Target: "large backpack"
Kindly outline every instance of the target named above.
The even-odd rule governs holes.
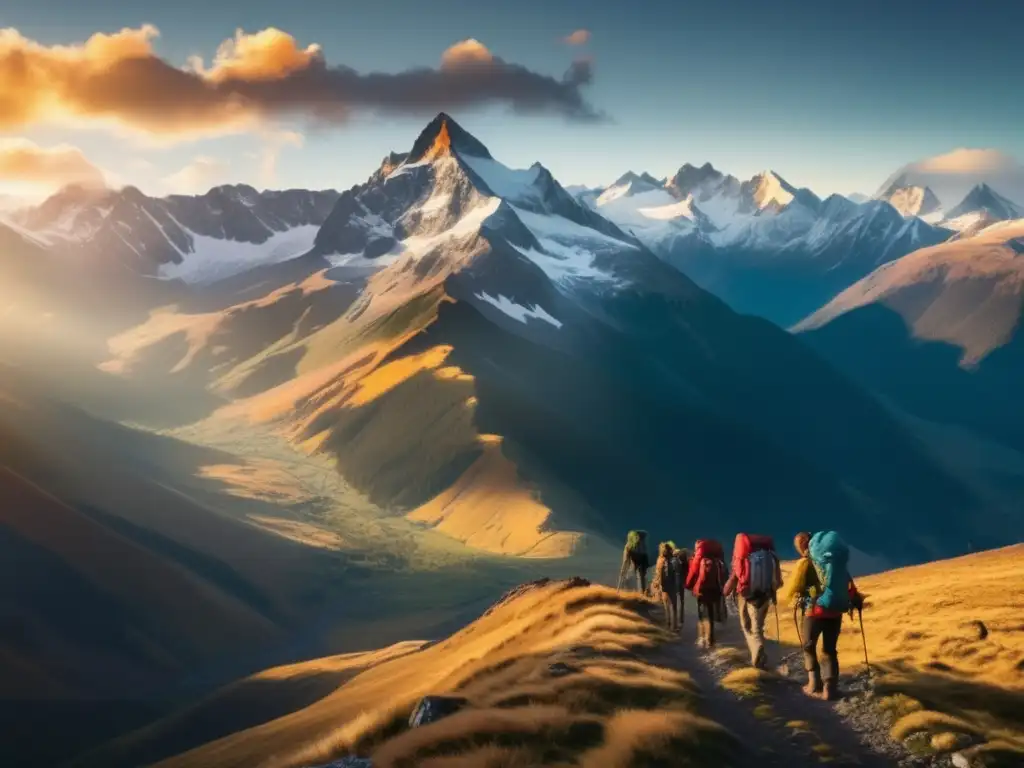
[[[679,591],[681,578],[679,570],[679,563],[675,556],[673,555],[668,557],[661,559],[661,571],[658,575],[660,585],[663,593],[672,593],[677,594]]]
[[[690,570],[697,569],[692,585],[691,590],[697,598],[717,600],[723,592],[725,581],[724,552],[721,544],[715,540],[698,540],[695,545],[695,551]]]
[[[776,579],[777,563],[773,538],[768,536],[741,533],[736,536],[733,553],[733,570],[738,582],[737,587],[738,592],[749,600],[760,600],[774,595],[779,586]]]
[[[844,612],[850,609],[849,584],[851,580],[848,569],[849,549],[837,533],[833,531],[822,531],[814,534],[809,541],[809,553],[811,561],[817,573],[821,586],[821,592],[815,601],[818,606],[829,611]]]
[[[677,580],[675,588],[680,594],[683,591],[688,572],[689,564],[689,560],[685,551],[681,550],[676,550],[673,554],[673,558]]]

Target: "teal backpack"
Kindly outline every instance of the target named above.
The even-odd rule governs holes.
[[[848,569],[849,549],[837,533],[833,531],[822,531],[814,534],[810,540],[809,547],[810,558],[820,579],[822,591],[816,601],[817,605],[828,611],[847,612],[851,607],[848,589],[850,578]]]

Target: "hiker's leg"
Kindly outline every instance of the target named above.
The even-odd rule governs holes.
[[[751,616],[753,627],[752,635],[755,648],[752,649],[752,658],[755,667],[762,668],[767,668],[767,662],[764,629],[767,615],[770,607],[770,600],[763,599],[759,605],[751,606],[753,616]]]
[[[669,607],[669,612],[671,619],[669,630],[675,631],[679,628],[678,601],[678,594],[673,591],[666,592],[666,601]]]
[[[674,619],[673,615],[674,609],[671,597],[666,591],[662,595],[662,603],[665,614],[665,620],[667,629],[672,630],[674,627]]]
[[[646,580],[647,573],[646,569],[638,568],[637,571],[637,582],[639,591],[643,595],[647,595],[647,578]]]
[[[802,631],[803,639],[803,652],[805,668],[808,674],[808,683],[805,689],[806,693],[816,693],[821,691],[822,687],[821,674],[816,648],[819,636],[822,631],[820,620],[812,617],[808,616],[804,618]]]
[[[682,630],[685,618],[685,590],[680,590],[678,594],[678,622],[680,631]]]
[[[825,658],[824,681],[824,687],[825,693],[829,699],[835,698],[838,691],[839,667],[837,648],[838,637],[841,631],[842,616],[841,617],[820,620],[822,625],[822,650]]]
[[[698,598],[697,602],[698,622],[698,646],[708,648],[708,639],[709,635],[708,630],[709,623],[708,614],[708,605],[703,601]]]
[[[757,645],[754,634],[754,618],[755,606],[740,595],[737,600],[740,618],[741,629],[750,654],[751,663],[755,665],[757,657]]]
[[[708,618],[707,622],[708,630],[708,647],[712,649],[715,645],[715,626],[717,618],[718,605],[718,601],[708,602],[707,609],[707,614]]]
[[[738,596],[737,601],[741,622],[741,628],[745,635],[749,635],[752,631],[753,627],[751,617],[747,607],[752,607],[748,601],[742,596]]]

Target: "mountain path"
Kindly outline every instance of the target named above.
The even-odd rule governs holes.
[[[736,616],[730,615],[726,624],[716,626],[718,653],[703,651],[695,645],[696,610],[687,610],[682,636],[659,649],[656,663],[686,672],[699,687],[701,695],[700,715],[718,723],[738,737],[742,750],[733,768],[789,768],[822,764],[834,766],[868,768],[891,768],[915,764],[895,756],[903,750],[879,750],[875,739],[869,740],[851,726],[834,704],[808,697],[801,689],[802,680],[771,674],[758,682],[756,692],[740,696],[722,685],[722,680],[729,672],[749,665],[731,662],[727,655],[739,655],[725,649],[737,649],[747,659],[747,648]],[[802,664],[793,653],[784,658],[778,644],[768,639],[767,646],[771,668],[793,666],[792,657],[797,659],[796,667],[802,678]]]

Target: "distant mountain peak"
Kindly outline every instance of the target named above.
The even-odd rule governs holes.
[[[942,204],[930,187],[917,185],[907,184],[902,176],[880,194],[878,199],[885,200],[904,216],[925,216],[940,210]]]
[[[419,135],[406,162],[413,163],[432,160],[438,157],[456,152],[463,155],[488,159],[493,159],[486,147],[449,116],[442,112],[429,123]]]
[[[628,171],[617,179],[612,185],[614,187],[629,185],[635,185],[647,188],[659,188],[663,186],[663,181],[657,179],[648,173],[644,172],[638,174],[633,171]]]
[[[1024,217],[1024,210],[1008,199],[997,192],[986,183],[982,182],[973,187],[962,201],[948,213],[948,218],[954,218],[974,213],[983,214],[992,220],[1009,220]]]

